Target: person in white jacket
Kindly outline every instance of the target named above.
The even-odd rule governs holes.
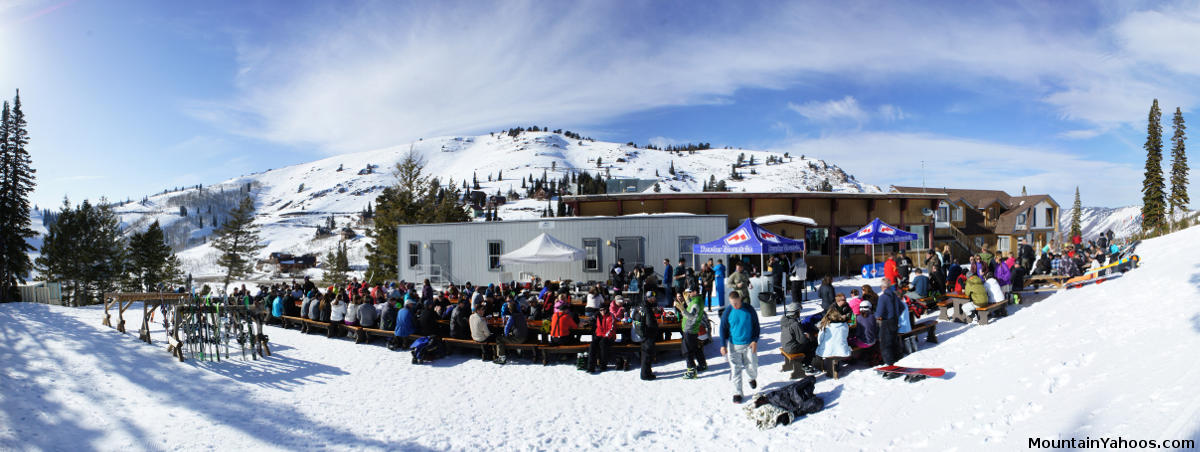
[[[986,276],[985,286],[988,297],[989,304],[992,303],[1002,302],[1005,300],[1004,293],[997,279],[989,272]]]

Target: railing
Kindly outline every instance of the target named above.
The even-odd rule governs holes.
[[[977,251],[973,243],[965,233],[952,224],[950,224],[949,229],[952,235],[955,239],[969,254],[973,254]]]
[[[430,264],[428,265],[419,265],[414,267],[415,275],[415,280],[429,279],[432,285],[443,286],[453,283],[453,277],[449,269],[436,264]]]

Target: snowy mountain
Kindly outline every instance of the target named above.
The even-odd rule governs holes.
[[[568,174],[586,172],[607,177],[657,180],[660,191],[699,192],[707,181],[729,178],[732,166],[740,161],[744,164],[737,170],[743,179],[725,181],[731,191],[816,191],[826,180],[835,192],[880,192],[877,186],[863,184],[838,167],[821,160],[766,151],[735,149],[707,149],[690,152],[672,152],[570,137],[562,133],[524,131],[518,134],[496,133],[478,136],[434,138],[373,151],[348,154],[238,177],[216,184],[149,196],[143,200],[120,204],[116,209],[129,230],[144,230],[153,220],[161,223],[186,270],[198,276],[217,274],[215,251],[206,243],[214,228],[247,192],[255,198],[263,238],[267,245],[263,252],[318,253],[321,257],[341,239],[340,234],[315,239],[318,227],[326,225],[332,216],[336,232],[348,226],[357,236],[348,240],[351,265],[365,266],[365,229],[359,215],[383,188],[395,182],[391,170],[410,149],[426,160],[426,174],[457,185],[477,179],[483,194],[507,196],[513,190],[523,197],[503,205],[499,210],[500,219],[538,218],[548,202],[524,198],[523,180],[543,178],[557,180]]]
[[[411,364],[410,353],[386,349],[378,339],[372,345],[268,326],[272,357],[243,362],[237,354],[220,362],[176,361],[168,355],[162,323],[150,323],[151,345],[101,324],[102,306],[74,308],[23,303],[0,303],[0,322],[6,335],[0,346],[6,364],[0,371],[0,448],[4,450],[447,450],[757,450],[982,451],[1030,449],[1030,440],[1155,441],[1169,450],[1195,447],[1161,441],[1200,440],[1200,394],[1195,389],[1200,361],[1190,358],[1200,346],[1200,287],[1196,283],[1196,254],[1200,252],[1200,226],[1146,241],[1138,249],[1142,266],[1115,280],[1054,294],[1041,301],[1010,306],[1009,315],[986,325],[938,322],[936,343],[921,341],[919,350],[896,363],[903,366],[945,368],[946,376],[913,383],[882,378],[862,364],[851,364],[837,380],[819,375],[813,392],[826,403],[823,410],[768,431],[758,431],[741,406],[730,402],[729,366],[712,343],[704,348],[710,368],[693,381],[681,377],[687,364],[672,350],[654,365],[657,381],[640,381],[636,369],[591,375],[577,371],[572,360],[544,366],[523,356],[500,366],[461,352],[424,365]],[[788,384],[788,373],[780,371],[780,316],[762,317],[757,390],[774,390]],[[855,278],[834,282],[838,293],[880,281]],[[142,309],[136,304],[124,314],[135,328]],[[820,304],[810,300],[801,315],[816,314]],[[934,310],[920,320],[937,318]]]
[[[1115,238],[1125,238],[1130,237],[1141,232],[1141,212],[1142,206],[1137,205],[1116,208],[1096,207],[1082,207],[1081,212],[1081,225],[1082,235],[1084,240],[1092,239],[1109,230],[1113,231]],[[1069,233],[1074,209],[1066,209],[1060,217],[1060,228],[1064,233]],[[1185,214],[1176,215],[1175,222],[1185,218],[1194,219],[1200,212],[1193,211]]]
[[[1116,238],[1127,238],[1141,232],[1141,206],[1127,206],[1118,208],[1096,207],[1082,207],[1080,221],[1083,239],[1088,240],[1096,238],[1102,233],[1111,230]],[[1060,217],[1060,229],[1065,234],[1070,232],[1074,208],[1065,209]]]

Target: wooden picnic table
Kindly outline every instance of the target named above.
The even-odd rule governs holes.
[[[968,323],[970,322],[969,318],[962,308],[964,305],[973,303],[968,296],[962,293],[952,292],[945,295],[952,304],[952,314],[949,319],[962,323]],[[944,315],[940,315],[938,320],[947,320]]]

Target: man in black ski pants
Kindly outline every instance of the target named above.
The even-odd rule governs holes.
[[[633,314],[633,321],[641,323],[642,327],[641,336],[642,336],[641,349],[641,379],[647,381],[654,380],[656,377],[652,370],[652,366],[655,350],[655,343],[659,333],[656,319],[653,310],[657,305],[656,298],[654,292],[647,292],[644,298],[644,301]]]
[[[894,365],[901,357],[900,341],[898,331],[898,320],[900,315],[907,315],[907,310],[897,294],[895,288],[885,277],[881,285],[881,292],[878,299],[878,306],[876,310],[877,317],[876,321],[879,325],[878,341],[882,358],[885,365]]]

